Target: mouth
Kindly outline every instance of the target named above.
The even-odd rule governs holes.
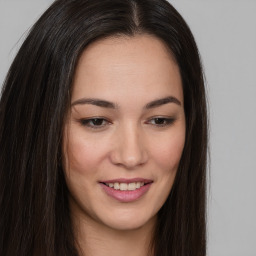
[[[144,195],[149,189],[150,188],[152,183],[153,183],[153,180],[139,179],[135,178],[137,179],[120,179],[104,181],[99,182],[103,189],[106,193],[109,196],[119,201],[124,202],[129,202],[134,201],[138,199]]]
[[[133,191],[138,189],[150,183],[153,183],[151,182],[142,182],[138,181],[136,182],[131,182],[127,183],[121,182],[113,182],[107,183],[101,182],[106,186],[107,186],[116,190],[127,191]]]

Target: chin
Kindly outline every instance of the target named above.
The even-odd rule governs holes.
[[[152,225],[156,220],[156,215],[152,216],[145,216],[145,211],[144,209],[144,214],[134,213],[130,213],[129,211],[121,213],[117,215],[113,214],[107,218],[107,216],[103,216],[105,217],[101,219],[102,224],[114,230],[123,231],[130,231],[138,229],[140,229],[149,225]]]

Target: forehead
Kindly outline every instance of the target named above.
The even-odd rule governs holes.
[[[80,57],[76,71],[73,88],[72,100],[76,100],[80,97],[84,97],[88,95],[91,97],[98,97],[111,98],[115,97],[141,96],[145,98],[145,90],[150,98],[150,94],[155,94],[155,97],[161,97],[171,93],[183,100],[183,96],[181,80],[179,68],[170,52],[162,41],[154,36],[146,35],[140,35],[132,37],[127,36],[106,38],[95,42],[88,46]]]

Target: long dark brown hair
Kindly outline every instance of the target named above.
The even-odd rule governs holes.
[[[170,195],[158,214],[158,221],[152,242],[155,256],[206,256],[206,172],[207,150],[207,115],[203,74],[197,47],[191,31],[179,13],[166,0],[56,0],[35,24],[21,47],[10,68],[3,86],[0,104],[0,256],[29,256],[36,255],[59,256],[78,256],[69,214],[68,193],[61,163],[62,138],[64,121],[69,108],[74,74],[80,55],[89,44],[97,40],[111,36],[134,36],[140,34],[150,34],[162,40],[167,46],[178,64],[182,78],[185,107],[186,125],[186,141],[178,172]]]

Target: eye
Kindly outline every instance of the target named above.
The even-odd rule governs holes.
[[[170,126],[168,125],[174,124],[172,123],[176,120],[173,118],[160,117],[156,117],[151,119],[146,123],[149,123],[156,126],[161,127]]]
[[[80,122],[82,126],[84,126],[94,129],[99,129],[104,127],[109,124],[110,124],[110,122],[103,118],[91,118],[87,119],[81,119]]]

